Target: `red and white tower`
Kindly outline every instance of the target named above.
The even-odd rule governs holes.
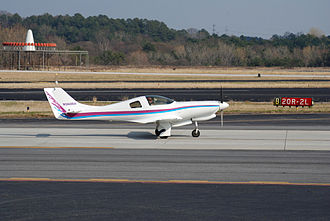
[[[56,43],[34,43],[34,40],[32,30],[29,29],[26,36],[26,41],[24,42],[3,42],[2,44],[4,48],[5,51],[44,51],[55,50],[56,48]]]
[[[33,34],[31,29],[29,29],[26,36],[26,46],[24,46],[23,51],[34,51],[36,50],[34,42]]]

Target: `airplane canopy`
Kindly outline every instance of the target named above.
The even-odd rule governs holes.
[[[146,96],[145,96],[150,106],[151,105],[160,105],[169,104],[174,102],[175,101],[169,98],[157,95],[148,95]]]

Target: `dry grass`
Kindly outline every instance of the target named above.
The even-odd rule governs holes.
[[[290,69],[271,67],[272,68],[262,67],[255,67],[251,68],[239,67],[214,67],[208,66],[210,67],[174,67],[176,68],[170,67],[115,67],[108,69],[103,68],[105,67],[96,67],[92,68],[92,71],[99,72],[110,72],[133,73],[191,73],[222,74],[256,74],[260,73],[265,74],[288,74],[311,75],[309,74],[318,75],[330,75],[330,68],[290,68]]]
[[[207,76],[199,75],[178,75],[174,74],[168,75],[150,75],[122,74],[96,74],[88,73],[84,74],[80,73],[57,73],[37,72],[0,72],[0,81],[15,82],[45,82],[50,81],[54,82],[56,78],[59,82],[72,81],[97,81],[101,82],[106,81],[167,81],[171,80],[174,81],[197,80],[258,80],[265,79],[269,80],[288,79],[298,79],[300,78],[284,77],[276,77],[266,76],[262,75],[262,78],[257,78],[257,74],[254,76],[215,76],[205,75]],[[329,76],[330,79],[330,73]]]
[[[0,101],[0,118],[49,118],[53,117],[53,115],[50,108],[49,103],[45,101]],[[28,112],[27,107],[29,107],[29,111]]]
[[[174,70],[171,68],[133,68],[122,67],[118,68],[104,70],[99,68],[97,71],[105,71],[127,73],[173,73],[173,75],[142,75],[124,74],[120,75],[112,74],[94,74],[88,73],[84,74],[78,73],[61,73],[59,74],[43,72],[0,72],[0,88],[36,88],[41,89],[47,87],[52,87],[56,84],[48,82],[53,82],[57,79],[60,87],[67,88],[218,88],[220,83],[204,82],[200,83],[196,82],[193,83],[189,82],[160,82],[163,81],[214,80],[272,80],[303,79],[307,80],[307,78],[303,78],[304,75],[314,75],[310,79],[330,79],[330,69],[324,68],[310,68],[288,69],[260,68],[214,68],[210,67],[184,68],[177,68]],[[259,81],[261,82],[225,82],[221,84],[225,88],[267,88],[271,87],[290,88],[323,87],[330,87],[330,82],[319,81],[311,82],[306,81],[294,82],[278,82],[270,83]],[[212,76],[194,75],[184,76],[176,75],[176,73],[194,73],[217,74],[221,73],[226,74],[255,74],[255,76]],[[303,76],[301,77],[282,77],[266,76],[263,74],[293,74]],[[256,73],[262,73],[262,77],[258,78]],[[78,83],[67,83],[67,81],[78,81]],[[327,75],[328,77],[317,77],[317,75]],[[95,81],[98,83],[87,83],[91,81]],[[145,83],[138,81],[153,81]],[[129,83],[122,81],[136,81]],[[105,81],[115,81],[110,83]]]
[[[291,108],[287,107],[276,107],[272,105],[272,102],[229,102],[230,106],[225,112],[228,114],[234,114],[249,113],[254,114],[287,113],[330,113],[330,102],[324,102],[316,103],[313,107],[309,108],[301,108],[296,109],[295,107]],[[48,101],[0,101],[0,118],[52,118],[54,117],[52,113]],[[90,105],[106,105],[112,102],[98,102],[94,103],[91,101],[89,102],[82,102]],[[28,113],[26,107],[30,106],[30,110]]]
[[[50,118],[54,118],[54,115],[50,112],[0,112],[0,119],[33,119]]]
[[[8,112],[27,112],[27,107],[29,107],[31,112],[38,112],[51,111],[50,107],[48,102],[42,101],[1,101],[0,104],[0,111],[1,113]]]
[[[24,89],[31,88],[43,90],[41,89],[45,88],[50,87],[75,88],[134,88],[220,88],[220,82],[176,82],[153,82],[155,83],[148,82],[144,83],[134,82],[124,82],[102,83],[60,83],[56,86],[54,83],[42,82],[37,83],[19,83],[21,84],[12,83],[0,84],[0,88],[11,88]],[[321,88],[330,87],[330,82],[324,82],[320,81],[321,82],[258,82],[225,82],[221,84],[223,88]]]

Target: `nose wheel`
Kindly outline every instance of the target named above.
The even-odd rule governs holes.
[[[194,123],[195,123],[195,128],[192,132],[192,136],[195,137],[199,137],[200,136],[200,132],[198,128],[198,124],[196,120]]]
[[[200,131],[195,129],[192,131],[192,136],[195,137],[199,137],[200,135]]]

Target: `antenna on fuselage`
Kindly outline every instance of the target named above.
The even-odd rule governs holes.
[[[56,73],[55,76],[55,86],[58,86],[58,80],[57,79],[58,73]]]

